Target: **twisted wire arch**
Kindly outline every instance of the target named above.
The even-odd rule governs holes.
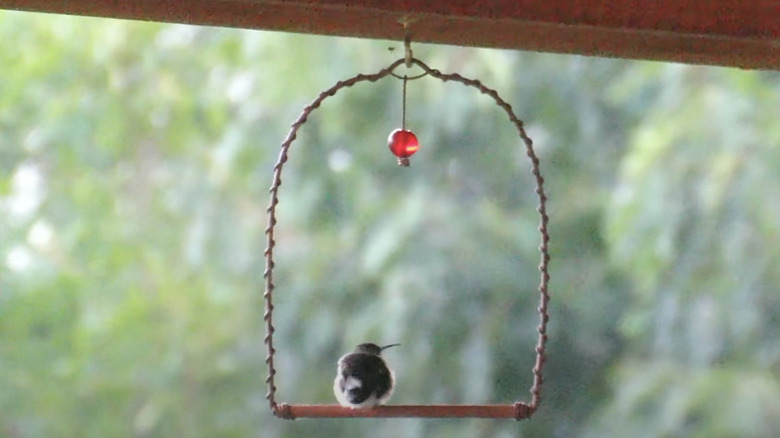
[[[541,400],[541,391],[546,353],[549,296],[548,287],[550,279],[548,268],[550,258],[549,251],[548,216],[546,208],[547,197],[544,191],[544,179],[541,173],[539,160],[533,148],[533,143],[525,131],[523,122],[514,113],[509,103],[502,99],[496,91],[484,85],[478,80],[466,78],[458,74],[447,74],[430,67],[418,59],[401,58],[374,74],[359,74],[337,83],[321,93],[306,107],[292,124],[287,136],[282,143],[278,159],[274,167],[270,195],[271,199],[267,209],[268,219],[266,230],[265,268],[264,272],[265,290],[263,295],[265,304],[264,319],[266,326],[265,342],[267,353],[266,360],[267,372],[266,383],[268,387],[266,398],[274,415],[281,418],[290,419],[302,417],[456,417],[511,418],[518,420],[530,417],[537,410]],[[274,357],[276,350],[273,343],[273,294],[275,287],[273,280],[273,251],[276,244],[274,233],[277,222],[276,210],[283,166],[288,160],[289,148],[297,137],[298,130],[306,123],[310,114],[328,98],[333,96],[342,89],[351,87],[360,82],[375,82],[389,75],[399,77],[393,71],[402,64],[419,66],[425,73],[444,82],[452,81],[474,88],[492,98],[498,107],[503,109],[515,127],[526,148],[526,153],[532,164],[531,170],[536,182],[536,193],[539,201],[537,211],[540,216],[539,230],[541,237],[539,248],[541,254],[539,263],[540,281],[538,288],[540,296],[538,311],[540,318],[537,330],[536,359],[532,370],[533,383],[530,389],[531,400],[529,404],[518,401],[511,405],[444,405],[388,406],[370,410],[351,410],[329,405],[292,405],[276,402],[276,395]]]

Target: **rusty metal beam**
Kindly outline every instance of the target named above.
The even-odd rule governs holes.
[[[415,41],[470,46],[503,48],[635,59],[644,59],[765,69],[780,70],[780,0],[484,0],[479,2],[463,0],[360,0],[346,1],[324,0],[192,0],[179,2],[166,0],[0,0],[0,8],[30,11],[233,27],[316,34],[399,40],[403,37],[403,26],[399,23],[405,18],[411,21],[410,30]]]

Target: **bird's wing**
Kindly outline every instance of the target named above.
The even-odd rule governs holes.
[[[343,381],[347,381],[350,377],[361,382],[359,386],[355,385],[348,389],[347,397],[351,403],[358,404],[365,402],[372,396],[380,397],[389,391],[391,384],[390,373],[382,359],[378,356],[359,353],[356,353],[344,358],[344,365],[343,370],[349,370],[349,374],[345,371],[343,375]]]

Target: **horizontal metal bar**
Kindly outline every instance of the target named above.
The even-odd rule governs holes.
[[[277,416],[288,419],[307,418],[442,418],[469,418],[520,419],[530,418],[532,412],[525,403],[518,402],[514,404],[466,405],[453,405],[449,404],[437,405],[390,405],[373,408],[359,409],[346,408],[338,405],[279,404],[274,412]]]

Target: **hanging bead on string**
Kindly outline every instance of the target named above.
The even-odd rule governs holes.
[[[388,146],[393,154],[398,158],[398,165],[408,167],[410,163],[408,158],[412,155],[419,149],[419,143],[415,134],[411,131],[406,129],[406,93],[408,77],[404,75],[403,82],[402,121],[402,128],[394,130],[388,137]]]
[[[419,150],[419,143],[415,134],[411,131],[406,129],[406,101],[408,76],[404,75],[402,78],[403,83],[402,94],[402,127],[391,132],[388,138],[388,146],[391,151],[398,159],[399,166],[408,167],[410,163],[409,157]],[[411,67],[412,63],[412,52],[410,44],[410,38],[407,34],[405,38],[405,62],[407,67]]]

